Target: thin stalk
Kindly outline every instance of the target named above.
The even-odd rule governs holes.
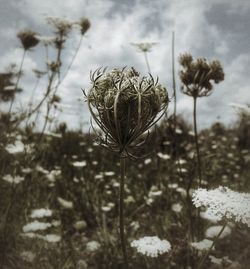
[[[193,116],[194,125],[195,139],[196,150],[198,171],[198,186],[201,187],[202,174],[201,167],[201,162],[199,146],[198,141],[197,121],[197,96],[194,96]],[[200,212],[200,208],[198,208],[197,215],[197,230],[198,238],[202,237],[201,236],[201,225]]]
[[[147,52],[146,51],[142,52],[144,53],[144,56],[148,71],[149,74],[151,74],[151,70],[150,67],[147,55]]]
[[[35,85],[32,91],[31,97],[29,103],[28,102],[29,111],[28,109],[28,113],[29,115],[32,109],[32,106],[35,92],[38,86],[40,79],[40,77],[37,77]],[[31,117],[27,117],[26,126],[28,125],[29,119]]]
[[[227,221],[223,226],[222,228],[214,240],[210,248],[209,249],[202,258],[197,268],[197,269],[201,269],[208,256],[211,252],[213,248],[220,236],[224,230],[227,224]]]
[[[78,45],[76,49],[69,65],[68,66],[64,75],[60,82],[61,85],[63,81],[67,75],[71,68],[75,60],[81,46],[82,41],[83,39],[83,35],[81,35],[81,37],[79,41]]]
[[[18,74],[17,80],[15,84],[14,93],[15,94],[16,89],[17,91],[19,81],[21,76],[22,67],[23,67],[24,60],[26,53],[27,50],[24,49],[23,53],[22,58],[19,69]],[[14,99],[14,95],[13,98],[12,98],[9,110],[9,113],[11,113],[13,105]]]
[[[198,170],[199,186],[200,188],[201,186],[202,175],[201,164],[200,151],[198,142],[198,138],[197,123],[197,97],[192,97],[194,98],[193,115],[194,126],[195,138],[196,152],[197,156]]]
[[[128,269],[128,264],[126,248],[126,241],[124,231],[124,211],[123,213],[124,205],[124,184],[126,173],[126,159],[122,157],[120,157],[120,170],[121,174],[120,179],[120,187],[119,206],[119,220],[120,238],[123,255],[124,262],[125,264],[125,268]]]
[[[176,126],[176,117],[177,105],[176,88],[175,71],[175,32],[172,32],[172,83],[174,98],[174,132],[175,134]]]

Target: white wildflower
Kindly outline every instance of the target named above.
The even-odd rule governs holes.
[[[174,163],[181,165],[188,163],[187,162],[187,161],[183,159],[180,159],[178,160]]]
[[[91,252],[98,250],[100,247],[101,246],[99,242],[95,241],[91,241],[87,243],[86,246],[87,250]]]
[[[25,233],[41,230],[46,230],[46,229],[51,227],[52,225],[49,223],[47,223],[36,221],[32,222],[27,224],[28,225],[23,226],[23,232]]]
[[[14,176],[14,177],[10,175],[4,175],[2,179],[7,182],[13,184],[18,184],[23,181],[24,181],[24,177],[18,176]]]
[[[153,161],[149,158],[147,159],[145,159],[144,164],[146,165],[152,162]]]
[[[223,267],[224,269],[225,264],[229,265],[233,263],[228,257],[229,256],[225,256],[221,258],[216,258],[215,256],[209,255],[209,257],[212,263],[213,263],[217,265],[224,265]],[[231,267],[234,268],[238,268],[239,265],[235,266],[237,267]]]
[[[36,256],[33,252],[29,251],[22,251],[20,255],[22,259],[26,261],[27,262],[33,262]]]
[[[113,187],[118,188],[120,187],[120,183],[116,181],[112,184]]]
[[[50,209],[40,208],[42,209],[37,209],[33,210],[31,214],[31,218],[39,218],[48,217],[52,216],[52,211]]]
[[[32,232],[27,232],[29,233],[22,233],[21,236],[29,238],[36,238],[37,236],[37,234]]]
[[[107,176],[114,176],[115,174],[115,172],[111,171],[108,171],[104,172],[104,175]]]
[[[72,209],[73,207],[73,202],[72,201],[68,201],[60,197],[57,198],[57,199],[59,203],[63,208],[68,209]]]
[[[162,152],[158,152],[157,155],[158,157],[164,160],[169,160],[170,159],[170,155],[161,153]]]
[[[42,239],[50,243],[56,243],[61,241],[61,236],[54,234],[48,234],[44,236],[40,239]]]
[[[96,174],[94,178],[97,179],[103,179],[103,175],[101,174],[97,174],[97,176]]]
[[[57,227],[61,225],[61,221],[57,220],[54,220],[50,223],[52,223],[52,226]]]
[[[24,150],[24,144],[20,141],[16,140],[14,144],[9,144],[4,148],[11,154],[15,154],[22,153]]]
[[[36,167],[36,171],[37,171],[45,175],[49,174],[49,171],[38,165]]]
[[[200,188],[193,193],[193,202],[196,207],[200,207],[203,206],[207,207],[208,213],[216,216],[221,219],[225,218],[228,220],[232,220],[246,224],[250,227],[250,193],[241,193],[233,191],[226,187],[220,187],[213,190],[208,190]]]
[[[160,190],[158,190],[156,186],[152,186],[149,192],[148,196],[151,198],[155,197],[160,196],[162,195],[162,191]]]
[[[30,174],[32,171],[32,169],[30,168],[23,168],[21,169],[22,173],[26,174]]]
[[[183,208],[181,204],[177,203],[176,203],[172,205],[171,208],[174,212],[179,213],[181,212],[182,208]]]
[[[178,188],[178,184],[176,183],[169,183],[168,186],[169,189],[174,189]]]
[[[82,230],[87,227],[87,225],[85,221],[83,220],[79,220],[81,221],[76,221],[73,226],[75,226],[73,227],[77,230]]]
[[[210,249],[213,243],[213,241],[207,239],[203,239],[202,241],[197,242],[193,242],[192,241],[191,246],[194,248],[200,251],[205,251]]]
[[[170,251],[171,247],[170,243],[166,240],[162,240],[160,239],[156,236],[147,236],[145,237],[138,239],[140,240],[135,240],[131,242],[131,247],[132,247],[136,248],[137,252],[150,257],[157,257],[162,254]]]
[[[181,129],[177,128],[175,132],[177,133],[175,134],[182,134],[183,132]]]
[[[207,229],[205,233],[205,236],[208,238],[213,238],[217,237],[223,227],[224,226],[219,225],[217,226],[212,226]],[[231,233],[231,228],[227,226],[226,226],[222,233],[221,234],[219,238],[221,238],[221,239],[225,237]]]
[[[85,160],[81,161],[77,161],[72,163],[73,166],[78,168],[85,167],[87,164]]]

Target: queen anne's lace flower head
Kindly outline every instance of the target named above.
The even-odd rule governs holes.
[[[152,76],[142,78],[134,68],[128,69],[123,68],[122,70],[118,69],[114,69],[110,71],[99,69],[91,75],[92,86],[88,93],[87,98],[89,109],[93,118],[100,129],[101,134],[97,133],[100,139],[100,143],[105,147],[121,154],[125,157],[132,157],[131,150],[137,148],[144,143],[138,138],[143,138],[146,143],[148,136],[144,137],[145,133],[163,116],[167,108],[169,101],[168,95],[166,89],[160,84],[158,84],[158,80],[154,80]]]
[[[207,207],[207,211],[209,214],[217,216],[220,220],[224,218],[228,220],[232,220],[246,224],[250,227],[250,193],[241,193],[233,191],[226,187],[221,187],[221,186],[213,190],[208,190],[200,188],[193,193],[193,202],[196,207],[200,207],[203,206]]]
[[[135,240],[131,242],[131,246],[137,249],[137,252],[150,257],[157,257],[162,254],[170,251],[171,247],[170,243],[166,240],[162,240],[155,236],[149,237],[151,236],[145,236],[145,237],[138,239],[140,240]]]

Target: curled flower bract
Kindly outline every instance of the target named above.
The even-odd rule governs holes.
[[[168,95],[166,89],[151,77],[140,77],[138,72],[134,68],[128,69],[121,69],[123,70],[114,69],[109,72],[105,70],[98,70],[91,75],[92,85],[87,97],[89,108],[92,116],[97,124],[100,128],[102,133],[101,137],[101,144],[115,151],[120,153],[124,156],[130,156],[130,150],[135,146],[139,146],[142,141],[138,144],[138,139],[155,124],[164,113],[169,103]]]

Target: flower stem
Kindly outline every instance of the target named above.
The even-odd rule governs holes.
[[[148,59],[146,50],[144,53],[144,56],[147,67],[149,75],[150,73],[151,75],[151,71]]]
[[[119,207],[119,222],[120,234],[120,238],[123,255],[124,262],[125,264],[125,268],[128,269],[128,265],[126,247],[126,241],[124,233],[124,215],[123,211],[124,207],[124,183],[126,171],[126,159],[122,157],[120,157],[120,170],[121,174],[120,181],[120,188]]]
[[[193,113],[194,129],[195,137],[196,153],[197,154],[198,170],[199,186],[200,188],[201,186],[202,175],[201,164],[200,152],[199,148],[198,139],[197,122],[197,111],[196,113],[197,105],[197,98],[198,97],[194,96],[194,100]]]
[[[194,98],[193,115],[194,126],[195,140],[196,149],[198,173],[198,186],[201,187],[202,176],[201,163],[200,153],[198,139],[197,122],[197,97],[196,95],[192,98]],[[200,217],[200,208],[198,208],[197,217],[197,230],[198,238],[202,237],[201,236],[201,225],[202,225]]]
[[[177,104],[176,89],[175,72],[175,32],[172,32],[172,83],[174,98],[174,132],[175,134],[176,126],[176,112]]]
[[[14,93],[15,95],[15,93],[18,88],[19,81],[21,77],[22,69],[24,61],[24,60],[26,54],[26,50],[24,50],[23,53],[19,69],[17,76],[17,80],[15,84]],[[9,109],[9,113],[11,113],[14,101],[14,96],[13,96],[11,101]]]
[[[211,252],[211,251],[213,248],[215,244],[224,230],[227,224],[227,221],[223,226],[218,234],[214,240],[211,246],[202,258],[197,268],[197,269],[201,269],[208,256]]]

